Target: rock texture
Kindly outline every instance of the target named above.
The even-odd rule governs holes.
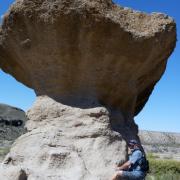
[[[15,177],[20,180],[21,172],[23,171],[28,180],[47,180],[51,179],[60,180],[69,180],[67,179],[79,180],[90,179],[88,180],[110,179],[115,169],[115,165],[125,160],[127,151],[126,148],[126,143],[120,134],[112,130],[109,126],[109,113],[105,107],[99,107],[88,109],[83,109],[71,107],[58,103],[48,97],[38,97],[38,98],[32,109],[28,112],[28,116],[30,119],[27,124],[28,132],[17,139],[9,154],[6,157],[2,165],[2,171],[0,175],[4,179],[13,179]]]
[[[38,97],[34,106],[27,114],[29,119],[27,126],[28,133],[20,137],[15,143],[10,153],[4,161],[1,176],[5,178],[12,178],[33,180],[38,178],[43,180],[50,179],[92,179],[110,179],[117,161],[124,161],[127,155],[125,140],[132,138],[137,138],[138,129],[134,122],[133,118],[143,107],[152,91],[154,86],[164,72],[167,60],[174,48],[176,40],[176,31],[175,22],[169,17],[163,14],[156,13],[149,15],[118,6],[108,0],[17,0],[5,17],[0,32],[0,67],[6,72],[14,76],[17,80],[34,89]]]
[[[81,102],[85,107],[89,101],[99,101],[106,105],[119,108],[126,114],[137,114],[145,104],[155,84],[160,78],[165,68],[167,59],[171,53],[175,45],[176,38],[175,23],[170,17],[162,14],[155,14],[149,15],[120,7],[115,5],[109,0],[94,0],[90,1],[74,0],[17,0],[10,10],[5,16],[0,35],[0,67],[6,72],[11,74],[19,81],[34,89],[37,95],[47,95],[64,103],[77,106]]]

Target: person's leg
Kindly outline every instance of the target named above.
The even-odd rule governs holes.
[[[138,171],[118,171],[112,178],[112,180],[143,180],[144,177],[142,173]]]
[[[121,180],[121,179],[123,172],[124,171],[118,171],[112,178],[112,180]]]
[[[134,180],[143,180],[144,176],[144,173],[143,173],[139,171],[123,171],[121,177],[123,178],[121,179]]]

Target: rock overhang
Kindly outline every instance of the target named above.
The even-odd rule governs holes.
[[[110,1],[89,1],[75,0],[71,1],[55,0],[50,3],[45,0],[38,1],[34,0],[18,0],[11,8],[8,14],[4,16],[4,20],[0,34],[0,67],[6,72],[14,76],[17,80],[34,89],[37,95],[47,95],[65,103],[74,102],[86,104],[91,101],[96,104],[97,101],[111,107],[120,108],[122,112],[134,115],[138,113],[143,107],[152,91],[154,86],[164,72],[168,58],[174,48],[176,40],[176,25],[172,18],[159,13],[155,13],[150,15],[117,6]]]

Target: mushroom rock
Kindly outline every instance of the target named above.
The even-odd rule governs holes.
[[[172,18],[166,15],[159,13],[146,14],[127,8],[120,7],[108,0],[17,0],[5,16],[0,31],[0,67],[5,71],[27,86],[34,89],[37,96],[34,106],[27,112],[28,120],[26,124],[28,132],[17,139],[10,152],[6,157],[2,166],[0,176],[15,180],[14,177],[35,180],[84,179],[110,179],[114,171],[114,165],[125,160],[127,154],[126,141],[130,138],[137,138],[138,129],[132,118],[139,113],[147,101],[155,85],[164,72],[168,58],[174,49],[176,40],[176,25]]]

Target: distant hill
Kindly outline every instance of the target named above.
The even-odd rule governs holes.
[[[0,141],[8,140],[9,141],[13,141],[25,131],[24,128],[25,121],[27,120],[26,116],[24,111],[18,108],[14,107],[4,104],[0,104]]]
[[[151,131],[145,131],[141,130],[139,133],[139,134],[141,141],[142,144],[144,148],[147,153],[152,153],[161,158],[180,160],[180,133],[161,132]]]

